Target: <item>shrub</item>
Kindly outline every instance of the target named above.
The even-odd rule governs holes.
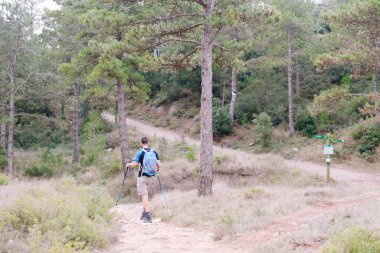
[[[104,166],[102,166],[101,171],[102,178],[109,178],[111,176],[121,172],[122,170],[122,165],[120,160],[115,160],[115,161],[111,163]]]
[[[62,156],[59,154],[53,154],[51,150],[50,149],[46,149],[42,154],[40,160],[25,169],[25,175],[32,177],[52,177],[57,168],[63,164],[64,162]]]
[[[6,185],[8,182],[8,180],[6,176],[2,174],[0,174],[0,187],[2,185]]]
[[[186,157],[188,160],[194,162],[196,159],[196,152],[194,147],[190,146],[187,147]]]
[[[230,117],[228,112],[225,108],[222,108],[214,110],[213,115],[213,134],[216,136],[223,136],[231,134],[232,130],[232,126]]]
[[[155,105],[169,104],[178,100],[192,95],[192,91],[188,89],[179,86],[170,82],[164,82],[161,86],[161,91],[160,91],[155,103],[157,104]]]
[[[380,252],[380,235],[374,231],[366,230],[366,229],[354,226],[352,226],[345,230],[336,232],[329,245],[322,250],[322,253],[342,253],[346,252],[355,253],[359,253],[363,252],[370,253],[376,253]]]
[[[239,123],[243,124],[244,125],[248,124],[253,118],[253,114],[258,113],[258,108],[257,101],[249,94],[242,94],[244,95],[238,97],[236,105],[236,117]]]
[[[112,131],[112,125],[102,118],[100,113],[95,111],[91,111],[82,128],[81,129],[81,136],[82,136],[87,140],[91,139],[92,138],[97,138],[96,134],[103,133],[108,133]]]
[[[56,148],[63,141],[67,142],[70,137],[68,129],[58,127],[56,123],[51,121],[43,120],[36,120],[34,119],[29,121],[22,121],[15,126],[14,142],[16,147],[27,148],[39,147]]]
[[[76,182],[73,178],[64,178],[55,188],[51,189],[37,188],[23,196],[16,201],[6,210],[0,216],[0,233],[14,242],[15,238],[7,236],[16,233],[20,234],[19,241],[15,244],[26,244],[28,249],[23,252],[89,252],[89,249],[106,246],[108,242],[107,229],[108,224],[112,217],[107,210],[112,207],[113,201],[103,188],[92,186],[78,186]],[[0,244],[0,252],[2,248]]]
[[[311,137],[316,134],[317,134],[317,129],[313,119],[309,114],[302,114],[297,120],[295,125],[295,129],[300,132],[301,132],[302,135],[306,136]]]
[[[271,146],[273,129],[271,119],[269,115],[265,113],[261,113],[258,118],[254,120],[255,125],[254,130],[255,138],[256,142],[260,143],[263,149],[264,148],[268,148]]]
[[[327,90],[322,91],[319,95],[315,97],[313,103],[309,106],[308,110],[310,114],[314,118],[318,128],[321,131],[329,131],[334,130],[340,127],[348,126],[356,122],[361,116],[359,112],[361,107],[365,105],[367,98],[360,97],[356,97],[348,96],[348,90],[341,87],[334,87]]]
[[[53,175],[53,170],[50,166],[43,164],[35,164],[25,169],[25,175],[32,177],[52,177]]]
[[[8,163],[7,162],[7,157],[6,150],[2,148],[0,148],[0,170],[2,170],[6,169]]]
[[[380,123],[370,122],[369,122],[362,124],[358,124],[353,127],[351,131],[351,134],[354,140],[356,140],[360,143],[358,149],[360,154],[365,155],[369,155],[374,153],[376,149],[380,144]]]

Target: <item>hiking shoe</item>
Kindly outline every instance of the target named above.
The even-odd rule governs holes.
[[[140,220],[144,220],[146,215],[146,212],[144,211],[143,210]]]
[[[149,212],[146,212],[145,214],[145,218],[144,216],[143,221],[148,223],[152,223],[152,221],[151,216]]]

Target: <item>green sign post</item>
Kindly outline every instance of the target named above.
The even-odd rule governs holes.
[[[333,146],[329,143],[344,143],[344,140],[341,140],[331,139],[329,134],[325,135],[316,135],[312,137],[315,139],[317,139],[326,140],[326,144],[324,146],[324,153],[326,156],[326,163],[327,169],[326,173],[327,181],[330,181],[330,171],[331,159],[331,155],[333,155],[334,151]]]

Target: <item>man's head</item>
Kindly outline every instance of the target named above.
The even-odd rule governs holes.
[[[144,137],[141,137],[140,141],[142,146],[147,146],[149,143],[148,138],[146,136],[142,136]]]

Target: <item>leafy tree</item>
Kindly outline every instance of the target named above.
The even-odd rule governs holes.
[[[271,146],[272,142],[272,137],[273,131],[272,122],[270,116],[264,112],[259,115],[254,121],[255,126],[254,129],[255,138],[256,142],[260,143],[262,148],[268,148]]]
[[[374,103],[374,112],[377,116],[379,113],[377,109],[378,105],[378,77],[380,69],[380,35],[379,22],[380,2],[377,0],[367,0],[361,1],[357,0],[353,0],[346,5],[342,5],[339,10],[326,16],[326,20],[331,26],[335,37],[338,50],[333,50],[320,56],[316,62],[320,69],[327,69],[333,66],[351,66],[352,70],[352,78],[358,79],[364,76],[372,75]]]
[[[15,127],[16,107],[15,108],[16,101],[22,97],[38,71],[38,65],[35,60],[37,59],[38,51],[36,45],[36,38],[34,31],[36,24],[33,14],[34,0],[14,3],[0,3],[0,60],[7,68],[0,70],[0,79],[3,84],[3,89],[7,95],[6,102],[9,113],[8,118],[8,145],[7,149],[8,163],[8,175],[13,177],[14,169],[14,133]]]
[[[219,36],[221,30],[236,27],[245,22],[249,23],[255,15],[270,12],[266,5],[252,4],[251,1],[239,1],[231,5],[230,1],[204,0],[187,0],[185,1],[156,1],[148,2],[144,5],[138,4],[134,6],[136,13],[136,17],[143,21],[137,22],[139,31],[143,23],[145,35],[139,37],[144,37],[146,46],[145,50],[154,50],[159,48],[162,53],[157,62],[162,66],[168,68],[183,68],[183,67],[200,65],[201,69],[201,141],[199,179],[198,182],[198,196],[207,196],[212,194],[212,170],[213,150],[212,145],[213,141],[212,126],[212,103],[213,55],[223,51],[228,50],[228,41],[223,41],[223,36]],[[196,54],[200,49],[200,55]]]

